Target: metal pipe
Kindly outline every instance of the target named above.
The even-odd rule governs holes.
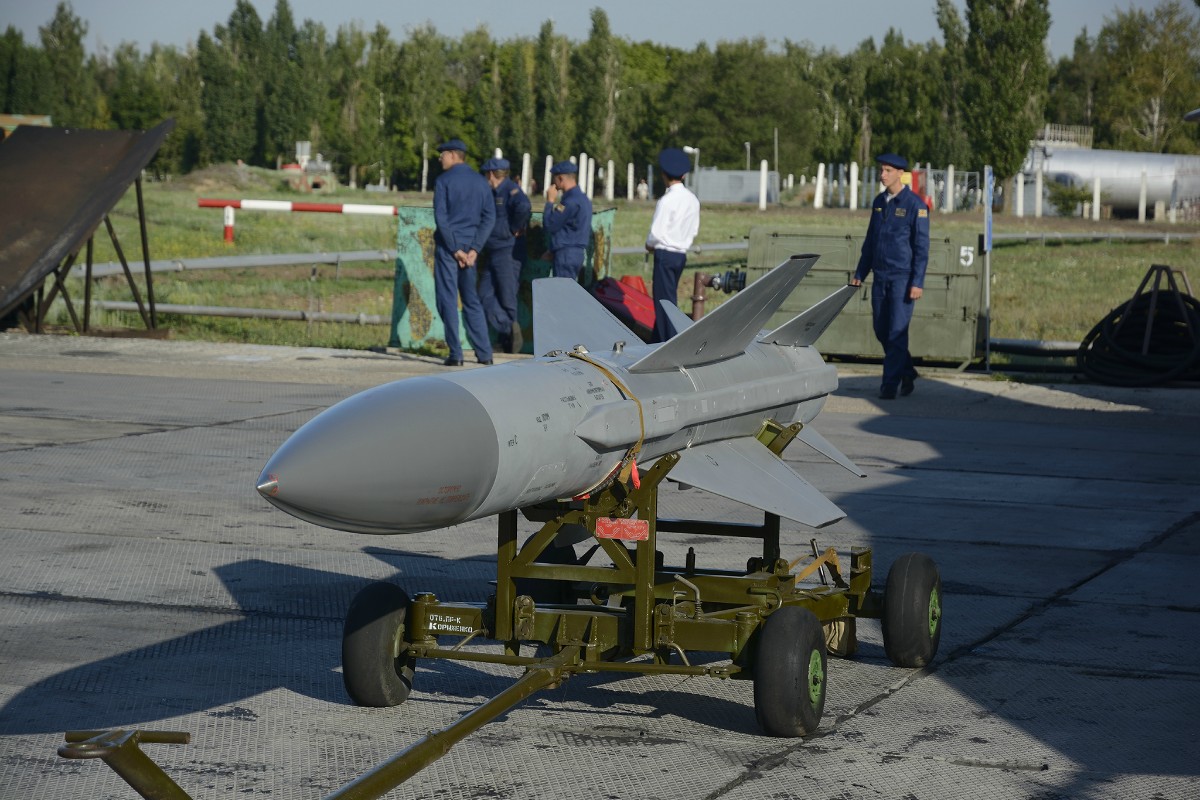
[[[705,273],[699,272],[694,273],[694,281],[692,297],[691,318],[696,321],[703,317],[706,297],[704,287],[711,285],[711,276]]]
[[[286,266],[306,264],[334,264],[368,261],[395,262],[396,250],[369,250],[322,253],[305,253],[234,256],[188,259],[159,260],[150,262],[150,268],[153,272]],[[93,277],[104,277],[122,272],[120,263],[109,262],[93,265]]]
[[[192,305],[158,304],[158,310],[164,314],[262,319],[288,320],[314,322],[330,322],[351,323],[363,325],[391,325],[390,317],[360,313],[311,312],[307,311],[204,306]],[[114,311],[138,311],[138,304],[128,301],[93,301],[92,307],[103,310]]]
[[[374,800],[381,797],[448,752],[457,743],[487,723],[510,710],[536,692],[561,680],[566,666],[576,654],[571,650],[565,650],[541,664],[528,669],[525,675],[512,686],[442,730],[433,732],[340,789],[327,796],[324,800]]]
[[[191,800],[190,796],[137,746],[141,740],[150,743],[187,743],[190,739],[188,733],[114,730],[110,731],[79,731],[66,733],[67,743],[57,750],[61,757],[71,759],[89,759],[100,758],[145,800]]]

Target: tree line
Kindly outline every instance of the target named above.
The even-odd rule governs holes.
[[[108,129],[148,129],[170,116],[177,124],[151,167],[162,174],[181,174],[212,164],[239,160],[266,167],[293,160],[296,140],[308,140],[343,176],[365,183],[393,174],[404,188],[418,186],[423,163],[436,163],[435,144],[454,135],[463,139],[477,158],[499,146],[505,153],[561,158],[583,151],[603,162],[651,164],[662,146],[687,144],[701,149],[704,167],[744,168],[749,141],[753,166],[764,158],[783,173],[814,174],[817,163],[869,162],[876,152],[895,151],[915,161],[975,170],[990,163],[1002,178],[1016,173],[1036,132],[1045,123],[1090,126],[1096,147],[1158,152],[1200,153],[1200,130],[1182,116],[1200,105],[1200,1],[1164,0],[1152,10],[1117,11],[1097,33],[1079,32],[1072,54],[1053,63],[1044,46],[1050,23],[1049,0],[967,0],[964,16],[950,0],[934,0],[942,41],[909,42],[894,28],[879,43],[867,38],[849,54],[788,39],[772,46],[763,38],[722,41],[688,50],[614,36],[605,11],[593,8],[588,38],[575,43],[544,22],[528,36],[498,41],[482,26],[455,40],[429,24],[409,28],[399,41],[382,23],[370,31],[351,23],[332,32],[313,20],[296,21],[287,0],[279,0],[265,22],[248,0],[238,0],[227,22],[203,32],[185,49],[155,43],[145,54],[131,44],[88,56],[84,46],[88,25],[63,1],[32,43],[10,25],[0,39],[0,113],[50,114],[57,126]]]

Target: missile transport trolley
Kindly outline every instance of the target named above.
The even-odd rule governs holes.
[[[641,478],[640,487],[618,482],[581,503],[523,510],[527,518],[545,524],[519,547],[517,510],[499,515],[496,592],[485,605],[446,602],[425,591],[410,595],[392,582],[368,584],[353,600],[347,614],[343,642],[343,678],[349,694],[361,706],[395,706],[407,700],[421,659],[444,659],[525,667],[525,674],[513,686],[443,730],[434,732],[355,782],[370,791],[353,797],[377,797],[447,752],[452,745],[540,689],[553,686],[574,674],[605,672],[753,679],[756,718],[765,734],[798,738],[818,729],[826,696],[827,653],[848,658],[856,652],[855,620],[860,617],[881,619],[885,653],[896,666],[917,668],[932,662],[941,634],[941,582],[936,565],[926,554],[908,553],[894,561],[882,593],[872,589],[872,554],[870,548],[854,548],[847,573],[833,547],[788,560],[781,556],[779,516],[767,513],[761,525],[660,519],[656,515],[658,487],[678,458],[673,454],[659,459]],[[750,558],[743,573],[698,567],[692,547],[683,566],[665,566],[656,548],[657,531],[761,539],[763,555]],[[562,528],[583,524],[612,565],[562,564],[552,543]],[[766,425],[759,438],[778,455],[798,430]],[[503,653],[466,652],[461,645],[481,637],[501,642]],[[688,653],[725,653],[731,659],[713,664],[693,664]],[[521,645],[546,645],[550,656],[521,655]],[[813,586],[800,583],[816,575],[822,580]],[[458,639],[448,647],[440,641],[451,636]]]

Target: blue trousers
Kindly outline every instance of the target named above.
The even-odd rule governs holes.
[[[493,356],[483,309],[476,290],[477,273],[475,268],[460,269],[451,252],[439,244],[435,250],[435,268],[434,273],[437,310],[444,324],[446,341],[451,359],[462,360],[463,354],[459,331],[459,301],[461,297],[463,319],[468,339],[479,361],[491,361]]]
[[[654,302],[655,319],[653,337],[653,342],[665,342],[676,333],[661,307],[660,301],[665,300],[677,306],[678,284],[686,263],[686,254],[674,252],[659,248],[654,250],[654,261],[652,279],[652,294]]]
[[[490,328],[497,333],[498,339],[502,342],[511,337],[512,323],[517,320],[517,291],[520,265],[516,263],[513,257],[513,246],[491,247],[486,249],[486,260],[480,276],[479,288],[479,298],[484,310],[486,320]]]
[[[577,280],[583,267],[586,252],[584,248],[570,247],[562,247],[554,250],[553,263],[553,276],[570,278]]]
[[[882,387],[897,387],[903,377],[916,377],[916,372],[908,349],[909,337],[909,326],[913,315],[914,303],[908,296],[909,286],[909,276],[897,278],[880,277],[877,273],[873,280],[871,292],[874,334],[884,350]]]

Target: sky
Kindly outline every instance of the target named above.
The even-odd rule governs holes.
[[[331,36],[340,25],[356,22],[369,31],[382,22],[399,41],[408,29],[431,21],[440,32],[454,38],[484,23],[495,38],[535,37],[542,22],[551,19],[557,31],[578,42],[588,37],[591,7],[604,7],[615,35],[634,41],[647,40],[688,50],[703,42],[763,37],[770,42],[807,42],[846,53],[870,36],[879,44],[890,27],[898,30],[911,43],[942,39],[935,18],[935,0],[839,0],[820,2],[809,0],[693,0],[687,3],[646,0],[574,0],[556,3],[527,0],[457,0],[448,6],[397,0],[289,0],[297,24],[307,18],[324,24]],[[124,41],[134,42],[143,53],[155,42],[182,47],[229,18],[235,0],[70,0],[74,13],[89,25],[85,44],[90,52],[111,51]],[[1050,0],[1051,25],[1048,43],[1053,58],[1071,55],[1075,37],[1085,28],[1093,37],[1117,10],[1154,9],[1159,0]],[[39,43],[38,28],[52,19],[57,0],[7,0],[0,11],[0,28],[16,27],[29,43]],[[272,15],[276,0],[251,0],[264,22]],[[965,18],[965,0],[955,0]]]

